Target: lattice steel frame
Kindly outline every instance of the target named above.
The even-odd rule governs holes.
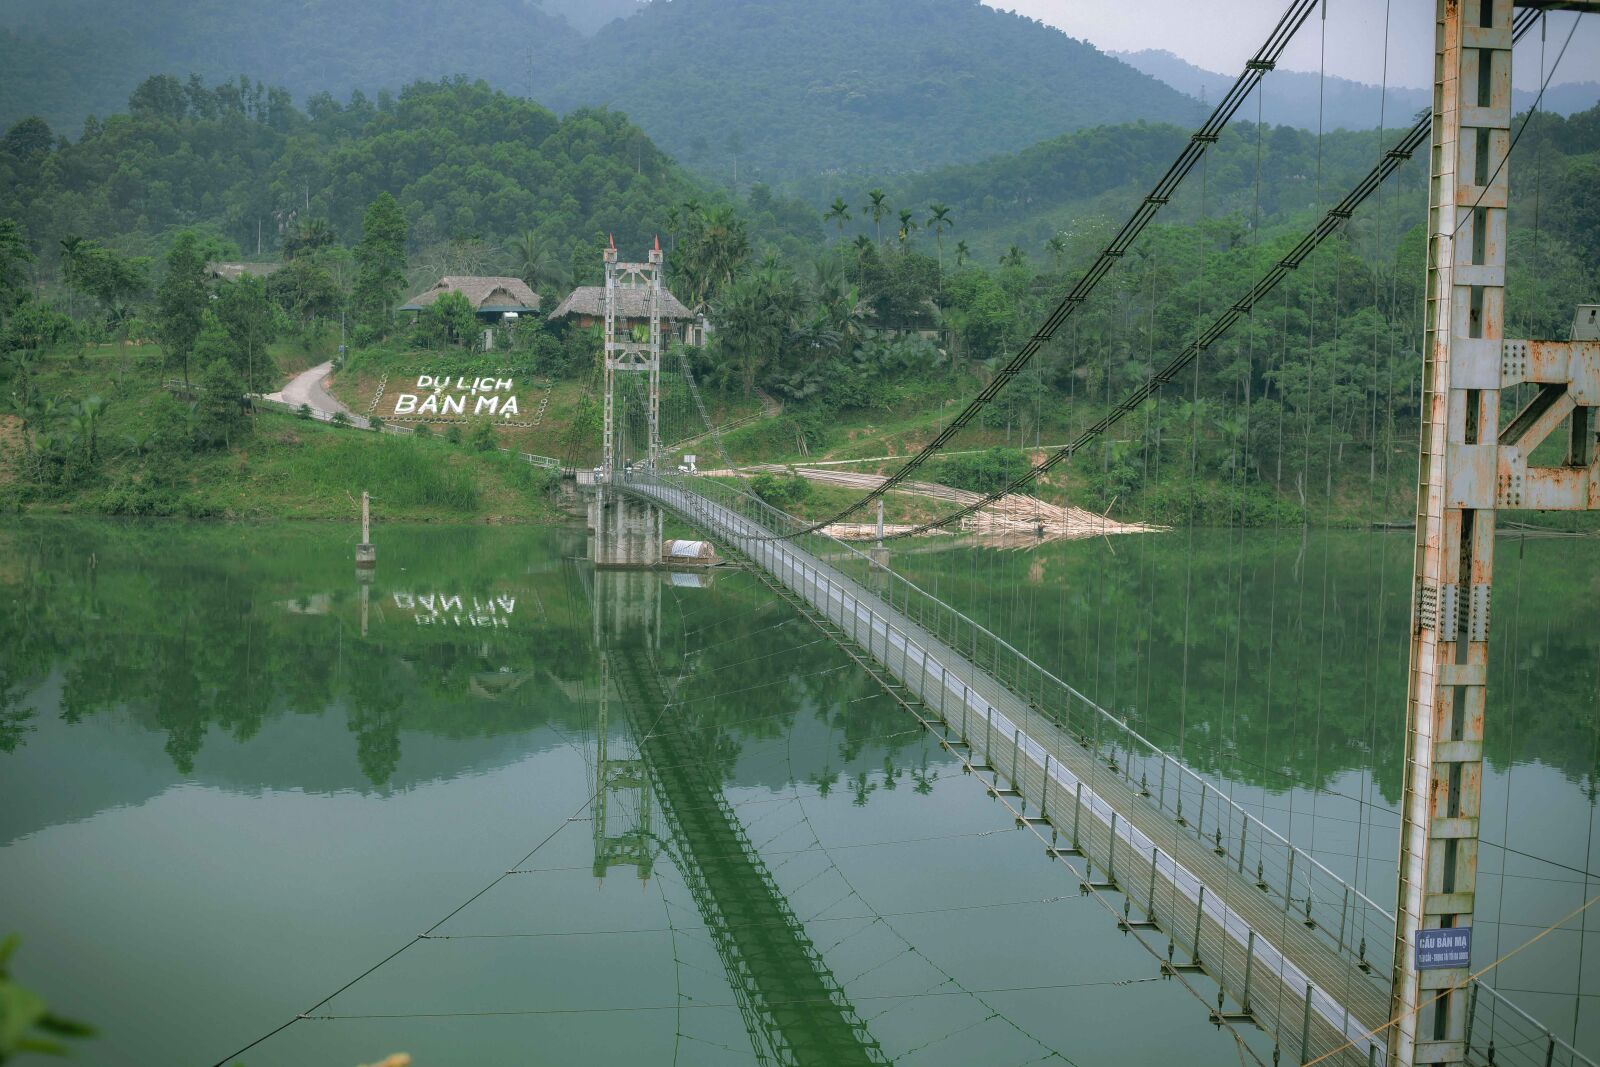
[[[1505,341],[1504,322],[1510,132],[1513,0],[1438,0],[1431,162],[1423,392],[1405,772],[1400,850],[1389,1063],[1400,1065],[1465,1063],[1470,1026],[1469,967],[1418,969],[1414,953],[1419,928],[1472,926],[1475,905],[1495,519],[1497,508],[1593,509],[1600,501],[1590,408],[1600,403],[1600,343]],[[1529,454],[1566,418],[1572,435],[1561,467],[1530,467]],[[1525,382],[1540,384],[1538,395],[1501,430],[1501,389]],[[1593,4],[1523,3],[1527,6],[1594,8]]]
[[[645,460],[645,468],[654,472],[661,452],[659,413],[661,345],[661,299],[663,254],[657,242],[645,263],[620,262],[614,244],[604,251],[605,277],[605,309],[603,329],[605,380],[602,456],[602,474],[607,481],[612,477],[617,461],[615,439],[615,389],[617,372],[648,374],[648,436]],[[649,339],[644,342],[633,341],[625,316],[617,315],[618,288],[647,288],[649,295]],[[624,335],[617,334],[620,319]]]

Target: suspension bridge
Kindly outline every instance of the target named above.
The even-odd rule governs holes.
[[[715,946],[761,1063],[886,1063],[889,1059],[791,910],[712,779],[699,769],[701,743],[648,647],[618,640],[627,629],[649,628],[649,594],[615,575],[658,565],[667,516],[712,538],[839,647],[1036,839],[1075,890],[1093,898],[1150,958],[1151,970],[1189,990],[1213,1024],[1265,1034],[1272,1063],[1588,1065],[1596,1061],[1483,981],[1470,950],[1475,909],[1485,719],[1494,714],[1487,679],[1496,513],[1505,509],[1590,510],[1600,506],[1593,409],[1600,404],[1600,334],[1561,340],[1507,337],[1505,303],[1509,161],[1516,137],[1510,103],[1512,47],[1552,9],[1600,12],[1598,3],[1439,0],[1434,108],[1377,153],[1371,171],[1320,216],[1301,241],[1102,416],[1005,487],[883,540],[944,528],[1029,485],[1092,445],[1180,377],[1345,225],[1413,154],[1426,155],[1429,187],[1419,463],[1399,862],[1394,896],[1376,899],[1128,722],[954,607],[895,572],[885,547],[861,551],[830,536],[827,529],[871,506],[945,451],[1024,370],[1127,255],[1309,20],[1327,15],[1316,0],[1294,0],[1227,94],[1035,334],[914,457],[847,507],[811,523],[770,507],[736,481],[695,476],[670,458],[677,442],[708,441],[734,471],[687,362],[666,369],[659,307],[665,258],[658,246],[640,263],[607,249],[600,462],[563,464],[587,495],[602,706],[618,701],[637,750],[625,758],[600,750],[596,766],[595,873],[620,865],[649,869],[655,834],[607,826],[605,799],[627,792],[633,813],[661,812],[670,849]],[[629,323],[617,315],[619,289],[647,290],[649,322]],[[1567,444],[1555,464],[1534,464],[1534,450],[1564,427]],[[1501,422],[1502,391],[1520,406]],[[663,418],[674,406],[699,420]]]
[[[1435,107],[1380,156],[1371,172],[1325,214],[1298,245],[1162,367],[1075,439],[1006,487],[905,533],[944,527],[1026,486],[1095,441],[1195,362],[1346,222],[1397,168],[1428,143],[1430,178],[1423,400],[1406,772],[1397,907],[1385,907],[1260,821],[1107,710],[956,610],[892,572],[883,553],[860,554],[824,532],[890,492],[937,455],[1013,381],[1128,252],[1319,5],[1293,3],[1238,80],[1130,218],[1034,335],[973,400],[905,464],[845,509],[814,523],[799,522],[738,487],[669,471],[660,430],[660,321],[652,314],[649,340],[620,335],[609,315],[605,335],[605,412],[601,463],[590,478],[594,560],[603,566],[652,563],[667,512],[733,551],[859,661],[1066,865],[1085,892],[1115,894],[1123,927],[1160,930],[1166,937],[1165,973],[1177,978],[1203,973],[1218,989],[1212,1021],[1258,1025],[1291,1062],[1397,1063],[1592,1062],[1472,977],[1467,950],[1473,914],[1495,512],[1519,508],[1582,510],[1597,506],[1592,406],[1600,403],[1596,342],[1508,339],[1503,331],[1512,46],[1552,7],[1586,10],[1595,5],[1442,1],[1437,19]],[[661,287],[661,256],[619,266],[615,249],[607,253],[607,286]],[[1487,1014],[1520,1021],[1530,1040],[1496,1045],[1476,1023]],[[1532,466],[1533,450],[1567,423],[1567,453],[1557,465]],[[1532,383],[1532,397],[1500,429],[1500,391]],[[644,415],[633,448],[619,411],[630,395]],[[683,385],[704,410],[686,366]]]

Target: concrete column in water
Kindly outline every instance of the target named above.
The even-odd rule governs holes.
[[[370,569],[375,567],[376,557],[375,546],[371,543],[370,532],[370,499],[368,491],[363,491],[361,503],[361,541],[356,548],[356,565],[358,569]]]

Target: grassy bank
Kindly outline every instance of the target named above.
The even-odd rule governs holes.
[[[110,346],[48,353],[30,370],[29,389],[52,402],[48,415],[36,413],[26,441],[19,415],[0,416],[0,508],[9,511],[242,519],[352,520],[362,490],[372,493],[375,514],[383,521],[553,523],[571,521],[557,505],[552,475],[509,456],[436,437],[412,439],[323,424],[282,413],[262,411],[230,428],[224,441],[197,442],[197,404],[174,398],[166,387],[158,350],[144,345],[132,356]],[[81,402],[99,396],[106,404],[91,426],[82,415]],[[14,376],[0,386],[10,393],[18,387]],[[304,364],[287,352],[285,362]]]

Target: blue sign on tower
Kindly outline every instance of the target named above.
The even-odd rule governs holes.
[[[1415,964],[1418,970],[1466,967],[1470,965],[1471,927],[1427,928],[1418,930],[1415,945]]]

